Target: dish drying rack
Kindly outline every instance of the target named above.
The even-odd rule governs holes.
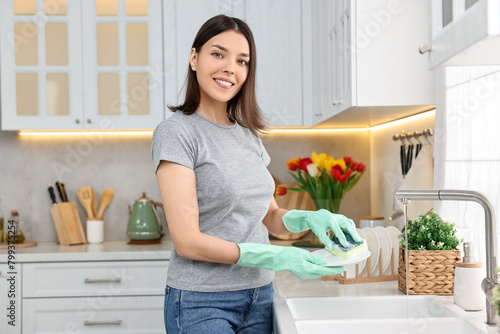
[[[352,284],[361,283],[380,282],[387,281],[398,280],[398,264],[394,256],[394,252],[391,250],[390,266],[391,270],[391,274],[384,275],[382,265],[382,261],[379,261],[378,266],[378,275],[371,275],[369,268],[371,268],[371,256],[367,258],[366,263],[367,273],[367,277],[360,277],[359,268],[359,262],[355,266],[355,277],[347,277],[347,271],[345,271],[341,274],[333,275],[325,275],[321,277],[321,281],[332,281],[334,280],[339,281],[340,284]],[[379,259],[382,259],[382,248],[379,251]]]

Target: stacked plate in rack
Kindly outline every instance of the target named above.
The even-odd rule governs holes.
[[[392,226],[384,227],[378,226],[373,228],[367,227],[360,229],[356,229],[360,237],[366,240],[368,248],[371,254],[369,258],[370,260],[370,267],[367,266],[367,260],[364,260],[359,263],[358,269],[359,277],[367,277],[368,273],[373,276],[391,275],[391,256],[393,256],[393,271],[396,275],[398,266],[399,238],[400,231],[396,227]],[[356,276],[356,265],[346,265],[345,268],[347,278],[352,278]],[[380,271],[380,265],[381,263],[382,273]]]

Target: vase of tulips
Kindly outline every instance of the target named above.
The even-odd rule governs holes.
[[[342,201],[346,193],[355,186],[364,174],[366,167],[362,162],[356,162],[348,156],[339,159],[335,159],[331,156],[324,153],[317,154],[313,151],[311,157],[290,159],[286,164],[290,173],[298,183],[299,187],[287,189],[291,191],[307,191],[313,200],[316,210],[325,209],[333,213],[340,213],[340,209]],[[312,244],[320,244],[319,240],[313,235]],[[278,194],[284,192],[284,190],[278,190]]]

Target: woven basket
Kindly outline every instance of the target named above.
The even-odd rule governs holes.
[[[454,285],[455,263],[460,260],[460,250],[440,251],[426,251],[408,250],[409,271],[408,280],[408,294],[413,295],[453,295]],[[400,247],[399,263],[398,286],[399,290],[406,294],[406,276],[405,253],[405,249]]]

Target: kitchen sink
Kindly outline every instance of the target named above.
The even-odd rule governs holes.
[[[308,298],[290,298],[276,299],[274,307],[275,315],[275,333],[297,334],[308,333],[320,334],[327,333],[373,334],[384,333],[410,333],[441,334],[445,333],[464,334],[474,334],[482,332],[448,309],[431,296],[385,296],[381,297],[330,297]]]

